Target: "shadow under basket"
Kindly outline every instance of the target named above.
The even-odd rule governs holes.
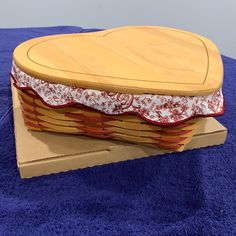
[[[128,142],[138,143],[144,145],[153,146],[172,151],[183,151],[186,144],[189,143],[199,127],[201,122],[205,118],[197,118],[186,121],[178,125],[169,127],[164,127],[149,123],[135,115],[107,115],[81,105],[75,105],[64,108],[52,108],[44,104],[34,92],[30,90],[23,90],[17,89],[24,121],[28,129],[39,131],[48,131],[62,133],[84,135],[97,138],[108,139],[115,139]]]

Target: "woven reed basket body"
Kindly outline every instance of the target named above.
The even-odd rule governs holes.
[[[71,134],[75,134],[104,139],[114,139],[176,151],[183,151],[186,144],[190,142],[199,127],[204,116],[223,114],[222,95],[220,91],[222,83],[222,66],[217,49],[207,41],[207,45],[212,48],[206,55],[214,57],[212,68],[206,59],[204,50],[196,42],[192,42],[184,33],[177,31],[177,38],[174,32],[164,28],[154,27],[133,27],[124,29],[126,36],[130,32],[129,39],[143,37],[145,50],[140,52],[141,56],[135,51],[139,44],[135,45],[133,50],[125,40],[124,47],[118,50],[126,55],[117,57],[118,52],[108,52],[109,41],[112,48],[121,43],[122,30],[118,29],[119,35],[108,38],[103,36],[112,35],[118,31],[103,31],[97,32],[95,46],[93,33],[85,34],[74,41],[76,37],[72,35],[73,40],[64,36],[68,41],[64,42],[65,49],[61,49],[58,41],[54,45],[52,36],[31,40],[17,47],[14,53],[14,61],[19,71],[13,68],[12,75],[21,105],[22,112],[25,124],[29,129],[37,131],[47,131]],[[192,115],[180,119],[176,122],[157,122],[134,112],[122,112],[118,114],[109,114],[103,110],[80,102],[63,105],[50,105],[49,99],[42,92],[36,82],[33,86],[30,78],[48,82],[47,90],[52,85],[59,84],[66,86],[88,89],[94,89],[116,93],[135,94],[139,95],[146,94],[163,94],[167,96],[180,96],[183,101],[189,100],[192,107],[184,109],[195,110]],[[191,53],[196,56],[173,65],[170,50],[178,52],[186,49],[186,54],[178,56],[183,58]],[[155,45],[147,56],[146,52],[150,45],[155,44],[155,37],[161,41],[170,42],[166,46],[167,50],[160,49],[159,54],[153,54],[152,50],[156,49]],[[97,61],[101,53],[101,60],[105,61],[110,70],[105,70],[100,68],[102,64]],[[81,52],[80,56],[74,54],[66,45],[74,45],[75,49]],[[201,109],[192,103],[194,95],[198,105],[201,97]],[[162,74],[165,79],[155,82],[154,78]],[[209,112],[204,110],[205,104],[211,108]],[[56,44],[59,49],[50,51]],[[155,56],[164,54],[168,55],[162,58]],[[42,63],[42,57],[47,62],[47,66]],[[88,59],[94,64],[90,67],[88,65]],[[128,45],[131,51],[129,57],[127,50]],[[192,84],[187,80],[192,75]],[[101,43],[100,38],[105,39],[105,44]],[[204,63],[207,63],[207,77]],[[91,35],[92,40],[83,36]],[[67,57],[68,53],[68,49],[72,57]],[[98,54],[98,58],[93,58],[94,54]],[[64,37],[54,36],[59,40]],[[40,42],[46,42],[50,45],[45,45]],[[199,108],[203,114],[197,113]],[[191,70],[198,72],[190,74]],[[151,78],[145,81],[141,78]],[[176,73],[176,80],[172,79]],[[91,48],[92,53],[88,54]],[[178,48],[173,48],[179,44]],[[188,61],[192,59],[192,64]],[[157,109],[156,113],[161,112]]]
[[[106,139],[114,139],[159,147],[170,150],[181,151],[190,140],[197,130],[201,121],[201,118],[190,120],[170,128],[157,126],[149,123],[142,119],[134,115],[107,115],[94,111],[83,106],[74,106],[66,108],[51,108],[42,103],[40,99],[32,92],[18,90],[19,100],[20,98],[22,112],[25,124],[29,129],[39,131],[48,131],[72,134],[77,134]]]

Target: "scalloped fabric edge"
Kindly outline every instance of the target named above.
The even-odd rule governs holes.
[[[82,88],[47,82],[45,81],[31,76],[22,71],[13,61],[11,72],[11,75],[14,80],[14,85],[19,89],[32,89],[41,99],[44,103],[50,107],[62,107],[80,104],[89,107],[106,114],[110,115],[135,114],[152,123],[164,125],[173,125],[188,120],[192,118],[222,115],[224,112],[224,98],[221,89],[207,96],[181,96],[159,95],[137,95],[89,89]]]

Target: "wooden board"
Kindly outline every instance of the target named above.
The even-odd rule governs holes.
[[[223,69],[221,57],[216,46],[209,40],[199,35],[176,29],[153,26],[134,26],[113,29],[90,33],[68,34],[41,37],[30,40],[23,43],[16,48],[14,52],[14,60],[17,66],[28,74],[46,81],[87,88],[134,94],[158,94],[192,96],[211,94],[222,86],[223,74]]]
[[[51,133],[30,131],[25,127],[20,107],[19,101],[17,97],[16,89],[12,89],[13,99],[13,103],[14,123],[16,146],[17,164],[22,178],[28,178],[48,174],[61,172],[110,163],[141,158],[156,155],[160,155],[171,152],[161,149],[153,148],[119,141],[107,140],[103,140],[74,135]],[[194,136],[190,143],[186,145],[185,150],[222,144],[226,141],[227,129],[219,123],[213,118],[205,118],[197,132]]]

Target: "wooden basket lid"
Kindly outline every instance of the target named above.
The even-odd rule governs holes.
[[[206,95],[214,92],[222,86],[223,76],[223,67],[221,57],[217,48],[212,42],[201,36],[181,30],[169,28],[153,26],[136,26],[132,27],[126,27],[88,33],[67,34],[48,36],[31,39],[19,45],[14,51],[13,60],[19,68],[26,73],[37,78],[50,82],[72,86],[124,93],[135,94],[158,94],[188,96]]]

